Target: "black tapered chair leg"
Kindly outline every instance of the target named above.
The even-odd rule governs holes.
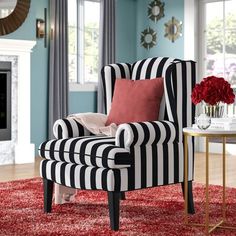
[[[108,200],[109,210],[110,222],[110,226],[112,230],[117,231],[119,230],[119,213],[120,199],[121,193],[119,192],[108,192]]]
[[[192,181],[188,181],[188,212],[189,214],[193,214],[195,213],[194,204],[193,198],[192,187]],[[181,183],[183,195],[184,197],[184,182]]]
[[[43,179],[44,196],[44,212],[46,213],[50,213],[52,208],[52,201],[53,189],[53,185],[54,185],[53,181],[45,179]]]
[[[126,192],[121,192],[120,195],[120,200],[126,200],[125,193]]]

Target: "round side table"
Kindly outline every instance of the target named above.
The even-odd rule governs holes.
[[[206,197],[205,212],[205,224],[190,224],[197,226],[205,226],[205,234],[207,235],[217,228],[236,229],[236,227],[230,227],[223,224],[226,223],[226,196],[225,192],[226,184],[226,165],[225,150],[226,138],[231,137],[236,137],[236,130],[211,129],[203,130],[195,128],[189,127],[185,127],[187,128],[183,128],[184,138],[184,186],[185,192],[184,190],[185,198],[185,223],[188,224],[188,203],[187,205],[188,199],[188,161],[188,137],[205,137],[206,152],[205,156],[206,160],[206,194],[205,199]],[[214,225],[209,225],[209,138],[214,138],[222,138],[223,148],[222,154],[223,180],[223,191],[222,212],[222,220],[218,223]]]

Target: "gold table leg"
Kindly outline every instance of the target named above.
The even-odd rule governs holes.
[[[225,194],[226,186],[226,164],[225,149],[226,138],[224,136],[223,139],[223,205],[222,207],[223,221],[227,220],[226,219],[226,192]]]
[[[185,201],[184,199],[185,207],[185,223],[188,224],[188,147],[187,140],[188,136],[186,135],[184,135],[184,195],[185,195],[184,197]]]
[[[205,227],[206,235],[210,234],[209,233],[209,140],[207,136],[206,139],[206,202],[205,209],[206,207],[205,223]]]

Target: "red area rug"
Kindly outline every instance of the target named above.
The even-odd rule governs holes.
[[[43,195],[41,178],[32,179],[5,183],[0,183],[0,236],[19,235],[61,235],[65,236],[74,235],[169,235],[204,235],[204,228],[185,226],[183,222],[184,217],[183,202],[182,194],[180,185],[176,185],[140,190],[127,193],[127,200],[121,201],[120,232],[112,232],[109,227],[108,211],[106,193],[101,191],[79,191],[74,202],[61,205],[53,205],[53,210],[51,214],[43,214]],[[222,188],[219,186],[210,186],[211,203],[210,207],[211,213],[211,222],[217,222],[221,211]],[[199,222],[204,220],[204,187],[200,184],[195,184],[194,188],[195,206],[197,213],[189,219]],[[227,218],[230,223],[236,223],[236,189],[227,188],[228,203],[227,210]],[[211,235],[236,235],[236,231],[218,229]]]

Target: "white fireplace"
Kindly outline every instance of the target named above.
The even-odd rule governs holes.
[[[11,74],[12,63],[9,61],[0,61],[0,141],[10,140],[12,139],[11,130],[11,122],[12,124],[11,115],[11,105],[12,101],[11,96],[11,88],[12,82],[11,84],[12,72]]]
[[[36,43],[35,41],[26,40],[22,40],[0,39],[0,61],[10,61],[12,65],[12,76],[11,80],[12,86],[12,113],[11,117],[12,123],[12,140],[8,141],[0,141],[0,164],[7,164],[14,163],[18,164],[25,163],[30,163],[34,162],[34,144],[30,143],[30,132],[31,128],[30,115],[30,93],[31,71],[31,55],[32,49]]]

